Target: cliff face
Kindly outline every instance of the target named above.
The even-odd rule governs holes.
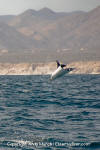
[[[14,64],[6,63],[0,63],[0,75],[36,75],[51,74],[56,68],[56,64],[54,63],[45,64],[41,63],[37,64],[33,63],[35,64],[27,63]]]
[[[0,75],[44,75],[51,74],[56,68],[56,63],[54,62],[50,62],[52,63],[45,63],[47,64],[40,63],[36,64],[34,63],[30,64],[32,63],[27,63],[13,64],[7,63],[3,64],[5,63],[0,63]],[[76,69],[69,73],[72,74],[100,74],[100,61],[92,61],[88,62],[75,62],[68,64],[68,67],[74,68]]]

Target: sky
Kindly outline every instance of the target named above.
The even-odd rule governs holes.
[[[38,10],[44,7],[47,7],[55,11],[71,12],[73,11],[80,10],[85,11],[89,11],[98,6],[100,6],[100,0],[0,0],[0,15],[13,14],[19,14],[24,11],[28,9],[33,9]]]

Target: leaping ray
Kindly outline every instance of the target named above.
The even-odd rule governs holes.
[[[64,75],[65,73],[69,73],[71,71],[75,69],[73,68],[66,68],[68,67],[64,64],[60,64],[58,60],[56,60],[57,65],[57,69],[51,74],[51,80],[53,80]]]

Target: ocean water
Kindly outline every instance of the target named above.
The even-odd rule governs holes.
[[[100,75],[67,75],[63,77],[50,82],[50,76],[0,76],[0,150],[62,150],[96,150],[100,150]]]

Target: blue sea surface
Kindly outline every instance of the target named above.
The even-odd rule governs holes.
[[[100,75],[67,75],[53,81],[50,81],[50,76],[0,76],[0,150],[62,150],[100,150]]]

